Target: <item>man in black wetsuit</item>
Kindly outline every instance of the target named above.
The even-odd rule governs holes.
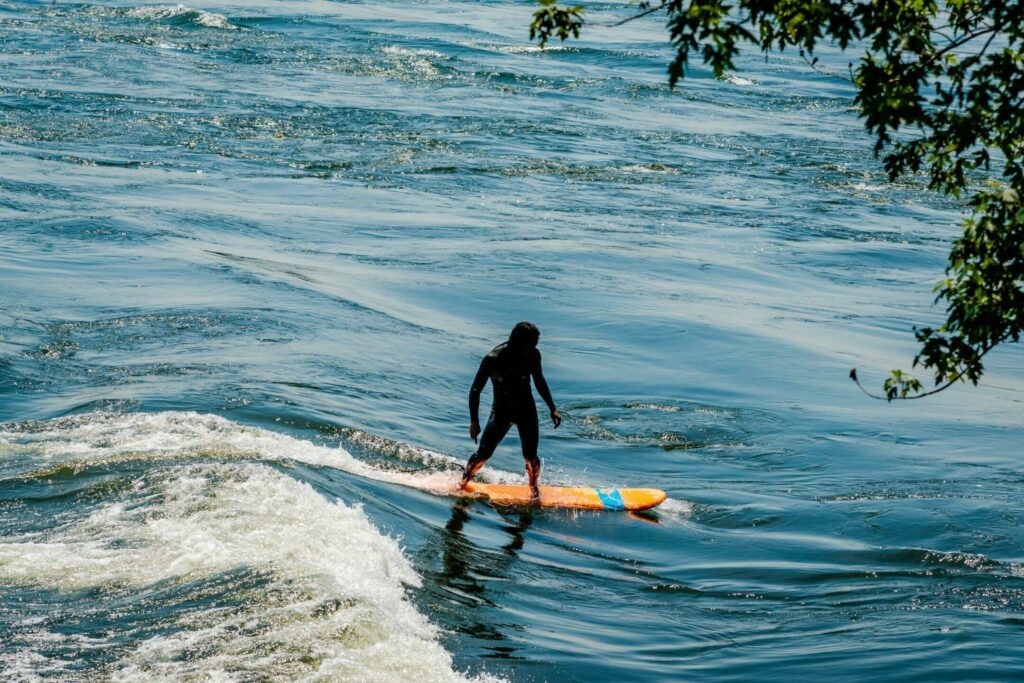
[[[528,322],[520,322],[513,329],[507,342],[500,344],[484,357],[472,385],[469,396],[471,424],[468,432],[475,443],[480,432],[479,413],[480,394],[489,378],[493,389],[492,410],[477,451],[469,459],[462,478],[461,487],[465,488],[473,477],[490,457],[513,424],[517,426],[533,498],[539,498],[538,479],[540,471],[540,462],[537,455],[539,436],[538,418],[530,382],[532,377],[541,396],[547,405],[555,429],[561,424],[561,417],[556,408],[541,368],[541,355],[537,348],[540,336],[539,328]]]

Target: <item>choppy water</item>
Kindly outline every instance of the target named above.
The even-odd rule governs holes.
[[[956,229],[957,208],[910,184],[887,185],[853,114],[846,84],[809,72],[792,57],[748,57],[741,72],[720,83],[699,69],[677,94],[665,90],[666,48],[657,22],[591,31],[588,41],[540,53],[524,39],[532,5],[522,2],[204,2],[186,6],[0,2],[0,673],[4,680],[284,680],[325,677],[358,680],[541,680],[1018,679],[1024,675],[1024,568],[1021,350],[994,352],[981,389],[962,388],[919,403],[889,406],[865,399],[845,377],[854,364],[872,384],[914,355],[910,327],[939,320],[930,293]],[[540,325],[547,376],[567,420],[541,435],[545,477],[560,483],[662,486],[671,500],[646,517],[589,512],[505,510],[433,496],[401,485],[418,478],[451,479],[467,454],[465,394],[479,358],[521,318]],[[491,479],[520,479],[521,459],[511,437],[486,470]],[[595,5],[595,20],[623,16],[623,5]]]

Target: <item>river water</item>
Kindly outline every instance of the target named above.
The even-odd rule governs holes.
[[[182,5],[0,1],[0,676],[5,680],[363,680],[1018,680],[1024,676],[1024,474],[1021,348],[994,351],[982,384],[897,406],[867,399],[846,377],[854,365],[872,388],[914,356],[911,327],[941,321],[931,293],[957,229],[958,207],[913,183],[887,184],[853,110],[847,82],[808,70],[795,55],[749,55],[722,81],[698,67],[674,94],[665,87],[668,50],[659,20],[590,29],[585,41],[540,52],[527,39],[529,2],[203,1]],[[546,375],[566,421],[558,431],[542,426],[544,479],[555,484],[661,486],[671,498],[649,515],[502,508],[432,495],[404,485],[452,481],[468,453],[466,393],[480,358],[522,318],[540,326]],[[522,480],[517,438],[509,436],[483,475],[493,481]],[[592,5],[593,24],[625,17],[626,5]],[[825,68],[843,69],[843,57],[824,51]]]

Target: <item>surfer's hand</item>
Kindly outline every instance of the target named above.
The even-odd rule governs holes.
[[[472,422],[469,428],[469,433],[474,443],[476,443],[478,436],[480,433],[480,426],[478,422]]]
[[[562,419],[559,412],[557,410],[552,410],[550,414],[553,424],[556,429],[560,426]]]

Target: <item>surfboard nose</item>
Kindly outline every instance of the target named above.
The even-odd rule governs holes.
[[[649,488],[644,488],[640,489],[620,489],[622,500],[626,507],[618,509],[639,510],[649,509],[662,503],[667,497],[667,493],[659,489]]]

